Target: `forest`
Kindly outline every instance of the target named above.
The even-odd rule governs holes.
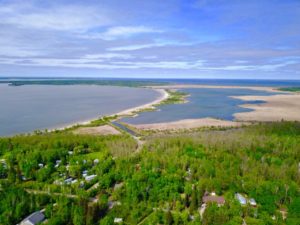
[[[76,135],[69,131],[40,132],[30,135],[20,135],[12,137],[0,138],[0,225],[17,224],[34,211],[43,210],[48,225],[66,224],[71,225],[118,224],[197,224],[218,225],[222,224],[233,225],[277,224],[300,225],[300,122],[275,122],[273,123],[263,123],[237,128],[212,128],[171,132],[153,132],[141,137],[144,143],[141,149],[137,151],[137,142],[129,134],[103,136],[87,135]],[[244,202],[236,196],[243,196]]]

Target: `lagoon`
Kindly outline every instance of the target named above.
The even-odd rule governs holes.
[[[240,112],[248,112],[253,110],[240,107],[243,104],[255,104],[264,103],[261,101],[247,101],[231,98],[231,96],[260,95],[264,96],[277,94],[274,92],[270,92],[245,89],[230,89],[208,88],[191,88],[189,89],[184,89],[178,90],[190,94],[187,98],[187,103],[182,104],[164,105],[159,106],[156,111],[144,112],[135,117],[121,119],[121,122],[132,124],[144,124],[159,123],[170,122],[187,119],[196,119],[210,117],[225,120],[234,120],[234,114]]]

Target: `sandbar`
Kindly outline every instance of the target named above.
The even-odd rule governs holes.
[[[234,115],[236,121],[259,121],[266,122],[286,120],[287,121],[300,121],[300,94],[294,94],[290,93],[290,94],[283,95],[259,96],[233,96],[233,98],[239,99],[247,101],[256,100],[264,101],[267,103],[257,104],[246,104],[240,106],[242,107],[251,109],[255,110],[250,112],[236,113]]]

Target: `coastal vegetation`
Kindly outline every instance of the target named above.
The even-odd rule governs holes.
[[[166,90],[166,91],[168,94],[168,98],[163,101],[157,105],[175,104],[180,104],[185,102],[186,98],[189,95],[186,93],[181,91],[175,90]]]
[[[143,136],[144,143],[138,153],[136,140],[127,134],[102,136],[76,135],[68,131],[22,135],[0,139],[0,224],[16,224],[31,213],[44,208],[48,224],[112,224],[116,223],[131,224],[240,224],[282,224],[299,225],[300,203],[300,122],[276,122],[258,124],[240,128],[192,130],[167,134],[163,132]],[[221,202],[206,202],[204,196],[208,196],[212,199],[217,195]],[[237,197],[237,192],[247,200],[245,205]]]
[[[300,92],[300,87],[287,87],[285,88],[280,88],[279,90],[283,91],[294,92]]]

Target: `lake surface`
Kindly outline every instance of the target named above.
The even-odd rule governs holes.
[[[124,118],[120,121],[133,124],[146,124],[151,123],[170,122],[185,119],[195,119],[209,117],[226,120],[233,120],[234,118],[233,114],[240,112],[248,112],[253,110],[240,107],[238,105],[245,104],[253,104],[264,103],[261,101],[245,101],[237,99],[232,98],[229,96],[257,95],[273,95],[274,93],[269,92],[252,90],[244,89],[216,89],[204,88],[198,89],[183,89],[179,90],[191,95],[187,98],[188,102],[184,104],[180,104],[166,105],[159,106],[157,111],[147,112],[140,113],[137,117],[129,118]]]
[[[116,113],[126,109],[142,105],[153,101],[160,96],[160,93],[149,89],[107,86],[83,85],[56,86],[48,85],[39,85],[9,86],[6,84],[0,84],[0,136],[4,136],[29,132],[40,129],[50,129],[57,128],[82,121],[88,120],[102,116]]]

